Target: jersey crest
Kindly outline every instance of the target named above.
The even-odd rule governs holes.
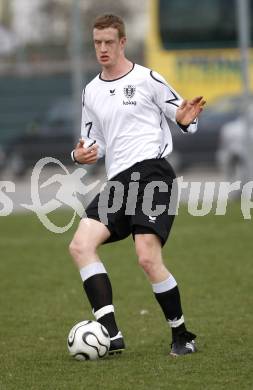
[[[136,87],[132,85],[126,85],[128,86],[124,87],[124,93],[126,97],[127,98],[129,99],[133,98],[134,94],[135,96]]]

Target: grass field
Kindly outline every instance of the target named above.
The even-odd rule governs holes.
[[[175,359],[168,356],[170,348],[170,333],[152,294],[150,286],[142,271],[138,268],[131,239],[102,248],[100,253],[110,274],[114,290],[114,301],[119,325],[125,337],[128,350],[121,356],[94,362],[78,362],[69,357],[66,347],[66,338],[70,328],[78,321],[92,318],[88,302],[84,297],[78,273],[69,258],[67,247],[74,230],[62,235],[56,235],[47,231],[34,215],[4,217],[0,218],[1,259],[0,264],[0,390],[61,390],[104,389],[108,390],[171,389],[253,389],[253,296],[252,292],[253,268],[253,221],[244,221],[238,204],[230,206],[226,217],[210,215],[205,217],[193,217],[181,208],[169,242],[164,251],[166,262],[180,284],[184,311],[189,329],[198,334],[199,353]],[[54,217],[64,223],[68,215],[60,214]],[[147,310],[145,315],[140,314],[142,310]]]

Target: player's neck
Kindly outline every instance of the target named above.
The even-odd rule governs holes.
[[[133,63],[127,59],[125,58],[124,58],[116,64],[110,67],[103,67],[102,70],[101,75],[102,79],[107,80],[112,80],[117,79],[125,75],[131,71],[133,67]]]

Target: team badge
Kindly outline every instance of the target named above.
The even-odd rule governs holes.
[[[134,95],[136,90],[136,87],[132,85],[126,85],[128,86],[124,87],[124,93],[126,97],[126,98],[130,99],[133,98]]]

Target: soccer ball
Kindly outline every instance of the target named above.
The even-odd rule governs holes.
[[[71,356],[78,360],[94,360],[105,357],[109,351],[110,343],[110,337],[108,332],[105,327],[98,322],[94,321],[83,321],[76,324],[70,331],[67,340],[67,344],[69,352]]]

